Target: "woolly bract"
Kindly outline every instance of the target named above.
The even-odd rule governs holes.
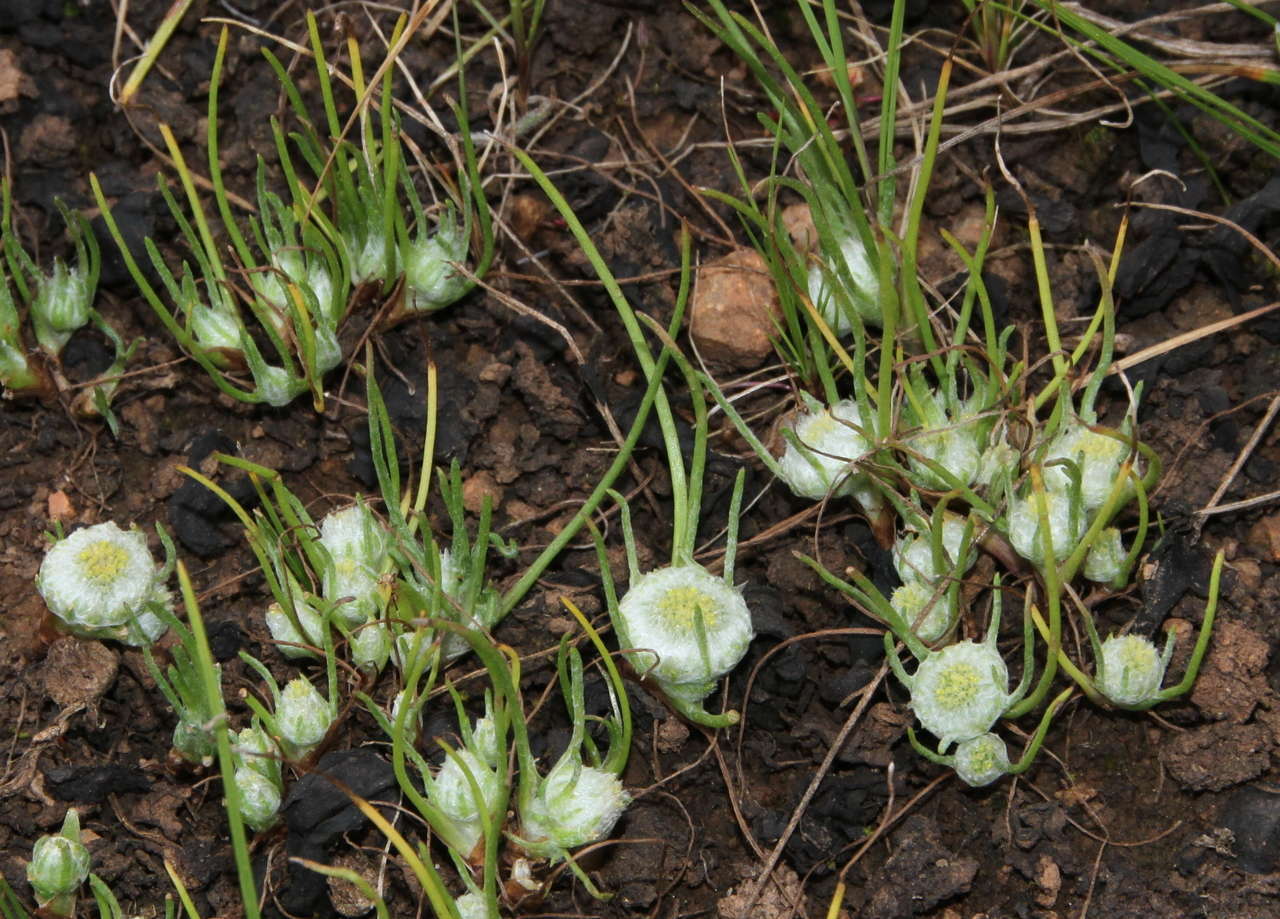
[[[128,638],[130,631],[126,627],[152,604],[168,605],[168,594],[159,582],[160,570],[153,560],[142,532],[136,529],[123,531],[112,521],[79,530],[52,546],[46,555],[36,580],[36,585],[51,612],[76,633],[88,637]],[[137,638],[155,634],[155,624],[147,619],[136,631]]]
[[[782,478],[797,496],[818,500],[831,492],[836,495],[852,493],[861,486],[865,488],[865,478],[849,469],[849,464],[870,451],[870,443],[858,430],[862,423],[859,409],[855,400],[843,400],[828,408],[798,413],[791,426],[799,445],[789,439],[779,462]]]
[[[420,234],[403,253],[404,268],[405,308],[411,312],[429,312],[448,306],[464,294],[469,283],[450,263],[464,263],[467,253],[467,241],[461,229],[450,216],[440,221],[433,235]]]
[[[324,619],[306,602],[297,602],[294,606],[294,614],[297,619],[297,626],[278,603],[273,602],[268,606],[264,618],[270,634],[275,641],[285,643],[277,646],[278,650],[287,658],[314,657],[314,652],[295,645],[309,645],[321,648],[324,644]]]
[[[1151,641],[1140,636],[1129,634],[1120,636],[1112,636],[1102,642],[1096,678],[1097,687],[1109,700],[1120,706],[1136,706],[1146,704],[1159,692],[1168,661],[1167,655],[1162,655]]]
[[[911,706],[921,724],[940,740],[939,750],[945,750],[951,743],[969,740],[988,732],[1009,704],[1007,667],[996,649],[991,644],[962,641],[930,654],[920,665],[911,682]]]
[[[995,733],[986,733],[960,743],[955,751],[952,764],[953,768],[962,781],[973,787],[982,787],[990,784],[1008,773],[1010,766],[1005,742]]]
[[[239,767],[233,776],[240,796],[240,811],[246,822],[256,831],[260,832],[273,824],[279,811],[282,797],[281,790],[274,782],[255,769],[246,766]]]
[[[582,764],[579,758],[566,755],[555,765],[539,787],[529,813],[523,814],[523,831],[532,842],[549,841],[560,849],[569,849],[601,840],[609,835],[631,800],[617,776],[610,772]]]
[[[880,327],[883,322],[882,311],[879,302],[879,279],[876,268],[860,235],[854,233],[843,238],[840,243],[839,256],[847,268],[854,286],[844,292],[864,324]],[[809,269],[807,280],[808,294],[815,307],[837,336],[842,337],[852,333],[853,323],[842,301],[827,284],[827,274],[821,265],[813,264]],[[831,271],[837,283],[844,284],[843,277],[832,264]]]
[[[623,646],[634,650],[626,655],[638,672],[655,679],[666,693],[694,703],[708,696],[719,678],[730,671],[742,659],[753,636],[750,612],[740,592],[696,564],[662,568],[639,577],[619,605],[618,628]],[[699,624],[706,641],[699,641]]]

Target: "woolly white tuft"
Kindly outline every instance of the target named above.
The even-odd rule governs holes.
[[[1074,514],[1069,494],[1050,489],[1045,492],[1050,533],[1056,562],[1065,559],[1074,549],[1086,530],[1085,514],[1083,508],[1076,508]],[[1034,493],[1013,501],[1009,511],[1009,537],[1016,551],[1022,556],[1037,565],[1045,565],[1046,559],[1043,550],[1037,499]]]
[[[1070,459],[1079,465],[1081,476],[1081,497],[1086,508],[1092,512],[1103,504],[1114,486],[1120,467],[1131,447],[1124,440],[1099,433],[1082,424],[1072,424],[1050,446],[1046,457],[1045,480],[1048,488],[1065,491],[1069,488],[1070,478],[1067,468],[1061,465],[1047,466],[1052,460]]]
[[[333,564],[323,575],[324,598],[332,602],[345,598],[350,598],[337,608],[337,613],[349,628],[355,628],[376,614],[376,592],[381,571],[387,555],[386,535],[372,513],[362,502],[327,515],[321,525],[320,541],[331,557]]]
[[[326,735],[332,723],[332,717],[328,703],[307,678],[299,676],[290,681],[283,690],[278,701],[275,718],[282,739],[294,747],[297,755],[304,755],[320,743]]]
[[[593,767],[584,765],[575,757],[563,757],[553,768],[541,784],[529,813],[523,815],[523,831],[531,841],[548,840],[559,848],[568,849],[602,840],[610,834],[631,799],[615,774]]]
[[[1130,634],[1109,637],[1102,643],[1096,678],[1098,689],[1111,701],[1120,706],[1139,706],[1151,701],[1160,690],[1167,664],[1167,658],[1162,656],[1151,641],[1140,636]]]
[[[461,854],[468,855],[480,840],[487,815],[495,807],[503,789],[503,782],[497,771],[489,767],[475,753],[462,748],[453,755],[449,755],[435,777],[432,800],[456,825],[461,834],[467,851]],[[464,763],[480,792],[478,802],[463,767]]]
[[[744,655],[753,636],[751,616],[740,591],[695,564],[659,569],[639,577],[619,605],[618,626],[624,646],[635,649],[627,657],[638,670],[653,677],[667,694],[696,703],[710,693],[718,679],[734,668]],[[699,610],[705,635],[705,649],[699,644],[697,626]]]
[[[840,245],[840,256],[847,267],[854,285],[846,294],[864,323],[878,327],[883,323],[882,311],[879,302],[879,279],[869,253],[860,235],[854,233],[844,238]],[[815,307],[837,336],[844,337],[852,332],[853,322],[844,309],[840,297],[835,296],[829,287],[822,266],[815,264],[809,268],[807,283],[809,296]],[[836,281],[843,283],[842,277],[832,266]]]

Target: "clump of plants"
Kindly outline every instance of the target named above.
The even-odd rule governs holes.
[[[1222,557],[1214,565],[1204,623],[1182,681],[1162,689],[1173,638],[1161,654],[1147,637],[1125,634],[1100,641],[1094,615],[1074,586],[1080,578],[1116,592],[1127,586],[1150,529],[1149,495],[1160,475],[1160,461],[1139,437],[1136,413],[1142,390],[1132,391],[1119,423],[1103,424],[1096,405],[1115,347],[1111,286],[1120,252],[1108,267],[1095,258],[1101,295],[1081,342],[1069,351],[1062,345],[1034,206],[1027,222],[1048,355],[1030,367],[1012,358],[1014,327],[997,324],[981,274],[994,224],[994,193],[988,188],[986,229],[974,252],[943,235],[967,268],[964,287],[950,304],[934,304],[916,275],[922,209],[936,155],[951,63],[945,61],[901,236],[893,230],[895,197],[893,134],[884,131],[875,161],[862,145],[858,109],[848,80],[841,26],[831,3],[799,7],[829,71],[863,179],[859,182],[826,115],[800,75],[751,21],[713,0],[705,21],[748,65],[777,111],[761,120],[796,165],[796,175],[767,178],[761,194],[722,198],[737,210],[772,271],[781,304],[776,343],[799,394],[777,458],[710,378],[717,402],[767,467],[801,499],[835,501],[852,496],[892,555],[902,585],[887,597],[856,567],[834,574],[815,559],[804,559],[866,614],[884,625],[886,651],[920,725],[935,739],[927,745],[910,732],[911,742],[924,757],[952,766],[965,782],[980,786],[1029,767],[1069,689],[1058,694],[1015,763],[994,728],[1045,707],[1061,667],[1075,688],[1100,704],[1127,709],[1149,707],[1184,693],[1195,679],[1213,622]],[[1021,600],[1020,674],[1015,687],[996,643],[1005,598]],[[781,205],[789,195],[804,200],[818,239],[811,249],[798,248],[782,224]],[[1093,661],[1073,661],[1062,635],[1068,621],[1089,635]],[[881,123],[893,122],[898,51],[888,59]],[[1005,571],[978,582],[972,568],[980,552]],[[900,50],[901,31],[890,31],[887,47]],[[899,658],[900,646],[915,660],[914,673]],[[893,30],[901,30],[901,4],[896,4]],[[969,628],[984,636],[980,642],[963,637]]]
[[[284,177],[284,194],[267,187],[268,163],[258,157],[255,214],[237,218],[223,176],[218,144],[219,98],[228,41],[227,29],[222,31],[210,81],[206,143],[217,221],[211,220],[178,144],[165,124],[160,129],[185,199],[182,206],[162,176],[159,186],[190,253],[177,272],[171,270],[154,239],[144,241],[147,259],[161,283],[157,290],[125,243],[95,177],[90,180],[108,226],[141,293],[185,353],[202,366],[222,392],[242,401],[282,407],[308,391],[318,412],[324,405],[323,377],[344,362],[341,328],[356,304],[386,301],[380,316],[383,326],[448,306],[468,292],[492,259],[493,234],[468,130],[465,103],[458,109],[461,141],[446,138],[457,158],[459,185],[444,202],[425,207],[416,188],[394,108],[392,60],[383,65],[380,85],[366,85],[359,48],[353,37],[347,41],[359,126],[353,138],[339,117],[330,67],[314,16],[309,14],[308,25],[324,116],[315,120],[290,74],[268,48],[263,53],[278,76],[298,125],[292,132],[273,119],[276,158],[273,167]],[[403,16],[389,39],[394,47],[407,22]],[[472,260],[473,239],[479,239],[479,254]]]

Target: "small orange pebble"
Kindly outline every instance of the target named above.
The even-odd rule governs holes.
[[[51,493],[47,499],[48,517],[54,521],[64,521],[75,517],[75,509],[66,493],[60,489]]]

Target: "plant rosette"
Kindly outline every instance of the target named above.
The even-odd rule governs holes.
[[[741,592],[694,563],[655,570],[639,577],[619,604],[616,626],[628,659],[640,674],[653,680],[687,718],[700,709],[700,702],[712,692],[718,680],[733,669],[743,657],[753,636],[751,616]]]
[[[136,645],[147,644],[164,633],[165,625],[153,610],[158,606],[169,610],[172,597],[162,584],[168,573],[168,566],[157,566],[148,548],[145,535],[138,529],[122,530],[112,521],[78,530],[53,545],[46,555],[36,579],[36,586],[49,609],[73,634],[86,638],[115,639]]]

